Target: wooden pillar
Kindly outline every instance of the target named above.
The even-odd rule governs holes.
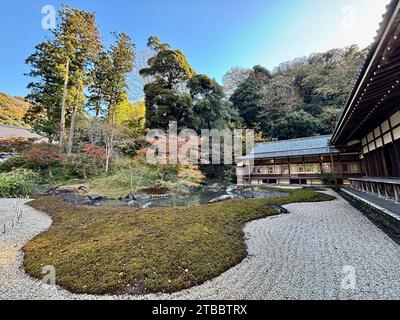
[[[391,158],[392,163],[397,163],[398,159],[400,159],[400,156],[396,147],[396,142],[393,130],[393,127],[389,116],[388,120],[391,136],[393,144],[393,147],[395,155],[396,158],[394,162],[393,162]],[[395,167],[394,170],[396,170]]]
[[[252,165],[252,161],[250,159],[249,164],[249,183],[251,187],[252,183],[252,171],[253,169],[251,163]],[[254,162],[255,164],[255,161]]]
[[[323,171],[323,166],[322,157],[323,156],[319,155],[320,166],[320,170],[321,174]]]
[[[389,198],[388,188],[387,190],[388,186],[387,184],[384,185],[385,189],[385,197],[387,201]]]
[[[335,171],[334,160],[332,152],[330,152],[331,163],[331,167],[332,175],[334,179],[335,184],[337,187],[337,179]]]
[[[380,189],[380,185],[381,184],[377,183],[377,189],[379,198],[380,197],[382,197],[381,190]]]
[[[273,166],[274,176],[276,173],[276,167],[275,162],[275,158],[273,158]]]
[[[371,182],[367,182],[367,185],[368,193],[373,194],[372,187],[372,186]]]
[[[400,199],[400,196],[399,191],[397,185],[393,185],[394,190],[395,198],[396,203],[399,203]]]

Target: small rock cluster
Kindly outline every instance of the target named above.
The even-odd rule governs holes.
[[[127,196],[119,198],[119,200],[124,202],[128,205],[133,207],[140,208],[139,202],[137,201],[144,200],[148,200],[152,198],[148,195],[143,193],[132,193],[132,192],[127,195]]]

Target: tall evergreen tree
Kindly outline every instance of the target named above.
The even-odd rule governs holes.
[[[239,111],[240,118],[241,116],[246,127],[251,128],[257,127],[258,116],[260,109],[260,101],[262,97],[262,90],[263,86],[267,84],[272,77],[268,70],[260,66],[255,66],[249,76],[245,81],[241,83],[231,97],[230,100],[235,108]]]
[[[188,80],[194,76],[195,72],[188,63],[184,54],[179,50],[172,50],[169,45],[161,43],[157,37],[153,36],[149,38],[148,47],[154,51],[155,55],[148,60],[148,67],[139,71],[142,76],[150,77],[153,80],[145,86],[146,118],[146,126],[150,128],[160,128],[164,129],[168,128],[169,121],[177,121],[179,127],[190,127],[193,122],[192,100],[190,95],[185,91]]]
[[[210,129],[223,129],[229,127],[230,119],[230,103],[224,99],[224,93],[222,87],[214,80],[209,78],[207,75],[200,74],[194,76],[189,80],[188,85],[193,102],[194,115],[198,122],[195,128]]]
[[[60,62],[57,56],[57,47],[53,41],[48,40],[38,44],[35,48],[35,52],[26,59],[26,63],[32,67],[27,75],[33,80],[26,86],[30,91],[26,98],[34,107],[29,110],[29,121],[31,124],[41,119],[43,115],[46,116],[48,121],[55,124],[59,124],[61,114],[60,110],[63,80],[62,73],[60,69]]]
[[[124,33],[115,33],[116,41],[109,50],[101,53],[95,64],[94,77],[94,81],[90,88],[92,94],[91,101],[94,102],[98,113],[102,110],[102,106],[105,106],[105,110],[107,120],[110,126],[110,134],[107,138],[107,151],[106,172],[109,172],[109,161],[113,153],[115,122],[115,118],[117,106],[126,101],[127,97],[128,85],[127,76],[134,69],[135,57],[135,46],[129,36]]]
[[[65,145],[67,115],[71,116],[68,146],[68,152],[71,152],[76,115],[84,104],[84,91],[90,79],[88,75],[92,64],[101,48],[101,44],[94,14],[66,6],[63,6],[58,15],[59,21],[57,28],[52,31],[52,37],[37,46],[35,53],[28,57],[26,61],[32,66],[29,75],[36,80],[27,85],[31,92],[27,97],[47,112],[50,121],[54,121],[58,116],[59,122],[59,144],[62,151]]]

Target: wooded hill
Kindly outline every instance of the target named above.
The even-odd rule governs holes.
[[[271,139],[286,139],[328,134],[332,133],[356,79],[357,75],[364,60],[367,50],[360,50],[356,45],[342,49],[336,49],[287,62],[280,65],[271,73],[259,66],[248,72],[247,77],[238,84],[230,99],[242,119],[245,127],[257,129],[262,133],[264,138]],[[237,68],[231,72],[241,75],[246,74],[243,69]],[[238,79],[228,73],[223,79]]]
[[[0,124],[19,126],[25,125],[23,118],[30,107],[30,104],[23,100],[22,98],[12,97],[4,93],[0,93]]]

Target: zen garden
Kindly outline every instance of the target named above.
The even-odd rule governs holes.
[[[146,47],[139,47],[128,33],[104,29],[95,12],[63,5],[55,13],[55,23],[25,58],[27,94],[23,98],[0,92],[0,299],[196,299],[241,300],[400,299],[400,125],[398,65],[400,12],[399,1],[390,1],[373,44],[366,48],[353,45],[313,54],[282,63],[270,70],[259,64],[252,67],[231,67],[219,81],[194,67],[184,50],[156,35],[148,34]]]

